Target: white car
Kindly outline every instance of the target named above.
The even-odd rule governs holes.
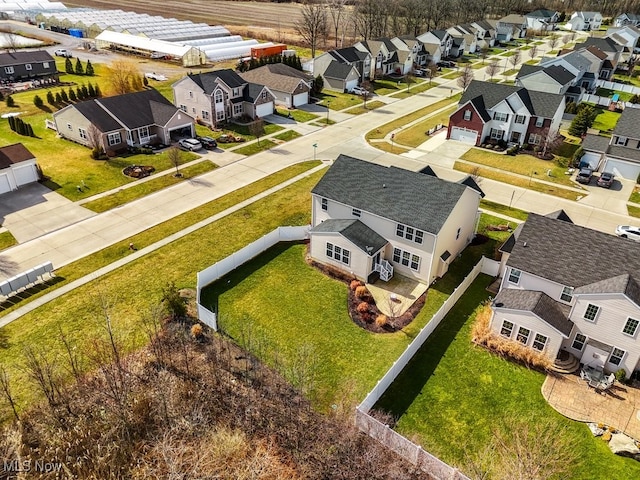
[[[352,93],[358,95],[368,95],[369,93],[369,91],[362,87],[358,86],[355,86],[351,92]]]
[[[631,226],[621,225],[616,228],[615,232],[619,237],[631,239],[637,242],[640,242],[640,228]]]
[[[145,73],[145,76],[146,78],[158,81],[163,81],[167,80],[167,77],[161,74],[158,74],[154,72],[149,72],[151,73]]]
[[[181,139],[177,142],[180,147],[190,151],[195,151],[200,150],[204,147],[203,146],[198,140],[191,138],[187,138],[185,139]]]
[[[54,51],[55,56],[70,58],[74,57],[73,56],[71,52],[69,50],[65,49],[58,49]]]

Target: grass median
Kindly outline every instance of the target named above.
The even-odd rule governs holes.
[[[377,100],[367,102],[366,107],[362,105],[351,108],[344,112],[353,115],[360,115],[381,107],[385,105],[385,103]]]
[[[4,250],[17,244],[17,242],[15,238],[10,232],[11,231],[0,232],[0,251]]]

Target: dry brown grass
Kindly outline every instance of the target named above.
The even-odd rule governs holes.
[[[356,287],[355,293],[356,297],[361,298],[366,298],[369,296],[369,292],[366,286],[360,286]]]

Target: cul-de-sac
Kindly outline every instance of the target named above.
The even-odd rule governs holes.
[[[140,2],[0,0],[0,479],[328,479],[461,480],[640,478],[640,3],[564,1],[358,0]]]

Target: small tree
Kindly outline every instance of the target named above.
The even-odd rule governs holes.
[[[76,89],[76,95],[79,101],[80,100],[84,100],[85,99],[85,95],[84,97],[82,90],[80,86],[77,86]]]
[[[69,98],[72,102],[76,102],[77,100],[76,94],[74,89],[73,88],[69,88],[68,96]]]
[[[265,133],[264,126],[264,122],[261,118],[256,118],[253,122],[248,125],[250,135],[257,137],[258,145],[260,145],[260,137]]]
[[[94,69],[89,59],[87,62],[85,70],[85,74],[89,76],[94,76]]]
[[[87,88],[87,86],[83,84],[81,87],[83,98],[89,98],[88,86]]]
[[[410,90],[410,86],[415,83],[416,80],[414,75],[410,72],[408,73],[407,73],[405,77],[405,81],[407,85],[407,92],[411,91]]]
[[[75,69],[75,73],[78,75],[84,75],[84,69],[80,60],[80,58],[77,58],[76,60]]]
[[[464,90],[468,89],[467,88],[474,79],[474,74],[473,69],[470,64],[466,64],[461,73],[461,76],[458,77],[457,82],[458,86]]]
[[[596,116],[598,116],[594,108],[588,105],[584,105],[579,111],[576,116],[573,120],[568,130],[569,134],[573,136],[580,137],[585,134],[588,129],[592,126]]]
[[[486,72],[490,77],[490,79],[494,79],[492,78],[497,74],[499,69],[499,65],[497,60],[493,60],[488,64],[486,68]]]
[[[549,37],[548,44],[550,46],[551,50],[554,50],[558,44],[560,40],[558,36],[559,35],[553,34]]]
[[[521,59],[521,55],[522,55],[520,50],[516,50],[512,52],[514,53],[513,54],[510,58],[509,56],[509,62],[513,65],[514,69],[518,63],[519,63]]]
[[[102,94],[100,88],[98,84],[97,83],[94,87],[94,89],[95,97],[98,98],[102,96]]]
[[[11,95],[8,95],[6,98],[6,106],[9,107],[15,107],[15,102]]]
[[[50,105],[54,106],[55,104],[55,99],[53,94],[51,91],[47,91],[46,97],[47,99],[47,103]]]
[[[94,98],[95,96],[95,91],[93,86],[90,82],[88,85],[88,95],[90,98]]]
[[[438,66],[432,61],[426,66],[429,77],[429,82],[431,85],[433,77],[436,76],[438,70]]]
[[[538,46],[534,44],[535,45],[531,45],[531,47],[528,52],[531,59],[533,59],[537,56],[538,50]]]
[[[56,105],[58,105],[62,103],[62,97],[60,92],[57,92],[55,95],[55,101]]]
[[[175,176],[177,177],[181,176],[179,171],[179,167],[181,163],[182,155],[182,151],[178,147],[172,146],[167,150],[167,156],[171,164],[175,167],[176,171]]]
[[[324,87],[324,80],[322,76],[321,75],[317,75],[313,81],[312,86],[312,93],[315,95],[320,94],[322,90]]]
[[[67,74],[72,74],[74,73],[74,69],[70,58],[68,56],[65,61],[65,70]]]
[[[167,284],[163,290],[163,295],[162,302],[164,303],[167,310],[172,319],[175,320],[182,318],[186,315],[187,311],[184,299],[180,295],[175,283],[172,282]]]
[[[61,98],[62,102],[67,103],[69,99],[67,93],[64,89],[59,93],[61,94]]]
[[[89,146],[92,150],[91,156],[95,161],[101,158],[104,152],[102,141],[102,134],[98,128],[92,123],[91,123],[87,129],[87,138]]]
[[[39,95],[35,95],[33,100],[34,104],[37,108],[42,108],[44,103],[42,99]]]
[[[480,56],[482,60],[482,64],[485,64],[486,59],[489,55],[490,49],[488,46],[485,46],[480,49]]]

